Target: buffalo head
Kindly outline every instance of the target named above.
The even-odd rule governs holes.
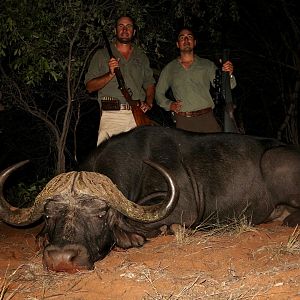
[[[178,201],[179,193],[177,185],[172,175],[163,167],[150,161],[145,162],[161,173],[166,180],[169,190],[163,194],[164,199],[155,205],[141,206],[127,199],[109,178],[101,174],[93,172],[70,172],[61,174],[55,177],[50,181],[36,198],[31,208],[16,208],[10,205],[5,199],[3,191],[4,184],[9,175],[17,169],[24,165],[27,161],[23,161],[8,168],[0,174],[0,219],[9,224],[19,226],[31,224],[44,217],[44,228],[38,236],[44,246],[43,257],[43,262],[46,269],[57,271],[75,272],[80,270],[93,268],[94,262],[104,257],[115,244],[124,248],[143,245],[145,241],[143,234],[136,231],[135,224],[140,224],[156,222],[165,218],[172,212]],[[154,192],[149,198],[157,197]]]

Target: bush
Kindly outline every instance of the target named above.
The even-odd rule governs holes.
[[[8,192],[8,196],[7,196],[12,206],[19,207],[19,208],[30,207],[33,203],[36,197],[44,187],[49,180],[50,179],[44,178],[40,179],[35,182],[31,183],[26,183],[22,182],[10,188]]]

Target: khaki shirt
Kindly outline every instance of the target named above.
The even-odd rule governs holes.
[[[156,100],[159,105],[169,112],[170,108],[171,100],[167,98],[165,94],[170,87],[176,100],[182,100],[182,107],[181,111],[186,112],[195,111],[210,107],[214,109],[214,103],[210,91],[210,84],[214,85],[215,74],[217,67],[212,61],[196,56],[195,57],[194,61],[190,67],[186,69],[182,66],[178,59],[175,59],[165,66],[160,75],[156,88]],[[234,76],[231,80],[231,88],[235,88],[236,84]]]
[[[111,45],[112,52],[115,58],[119,60],[120,69],[124,79],[127,88],[131,90],[133,100],[140,100],[144,101],[146,95],[145,91],[147,87],[155,83],[152,70],[150,66],[149,60],[145,54],[141,49],[134,47],[128,62],[117,49],[113,42]],[[90,80],[96,78],[109,72],[108,62],[110,58],[106,48],[97,50],[91,60],[88,71],[85,77],[85,84]],[[119,99],[121,103],[127,103],[124,97],[118,87],[118,83],[115,76],[108,84],[98,91],[98,99],[108,96]]]

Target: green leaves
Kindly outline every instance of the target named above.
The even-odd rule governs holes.
[[[111,1],[95,0],[78,1],[56,0],[2,0],[0,6],[0,65],[1,79],[0,86],[5,104],[28,111],[33,115],[43,120],[54,138],[53,145],[57,146],[57,174],[64,169],[64,155],[66,141],[72,116],[79,116],[74,111],[85,94],[85,88],[82,82],[91,56],[97,48],[103,46],[101,31],[103,25],[109,38],[113,38],[115,21],[121,14],[129,14],[136,20],[139,30],[137,36],[137,44],[147,52],[153,67],[159,69],[174,57],[176,50],[174,35],[177,23],[182,19],[188,24],[193,18],[201,18],[202,23],[212,29],[219,18],[212,19],[213,11],[229,0],[218,0],[215,5],[212,0],[163,0],[159,2],[155,0],[115,0]],[[196,27],[195,30],[200,30],[204,27]],[[217,14],[222,14],[220,9]]]
[[[188,26],[193,18],[200,18],[204,20],[208,30],[213,34],[215,25],[224,12],[223,8],[228,5],[228,12],[235,17],[236,12],[234,0],[228,1],[223,0],[213,1],[209,0],[163,1],[159,3],[155,1],[117,0],[108,3],[101,1],[60,1],[56,0],[46,1],[33,0],[29,1],[25,0],[5,0],[0,18],[0,34],[2,38],[0,44],[0,58],[8,58],[10,68],[26,83],[33,86],[41,84],[43,78],[51,78],[55,81],[66,79],[66,67],[73,58],[76,62],[76,70],[72,70],[72,78],[75,79],[80,71],[79,66],[86,67],[83,63],[92,47],[99,41],[101,20],[105,20],[105,28],[111,36],[115,18],[122,14],[131,14],[136,20],[139,28],[143,30],[139,32],[139,41],[146,51],[149,49],[150,60],[154,61],[165,56],[160,51],[167,41],[174,46],[173,36],[174,26],[178,18],[183,18]]]
[[[11,71],[17,72],[18,79],[29,85],[36,86],[41,84],[44,78],[51,78],[56,81],[66,78],[66,66],[71,59],[76,56],[76,60],[84,60],[85,48],[82,52],[80,49],[84,40],[84,47],[88,48],[95,40],[94,36],[86,35],[86,31],[82,29],[88,19],[86,18],[91,12],[85,12],[81,1],[70,2],[52,1],[31,1],[21,0],[17,6],[15,1],[6,1],[4,10],[0,17],[1,28],[0,33],[3,38],[0,45],[0,58],[7,57],[9,61],[7,66],[11,68]],[[88,37],[92,37],[90,42]]]

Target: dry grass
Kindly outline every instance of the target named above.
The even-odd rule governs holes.
[[[299,286],[298,280],[293,278],[285,277],[281,278],[283,273],[299,269],[299,264],[291,263],[282,264],[282,260],[278,261],[281,267],[275,267],[274,253],[266,253],[260,258],[263,264],[271,263],[271,267],[259,272],[254,269],[244,274],[239,274],[230,261],[228,267],[228,274],[223,276],[221,281],[208,273],[200,274],[194,274],[194,279],[185,285],[182,279],[182,284],[175,287],[173,293],[167,293],[158,288],[149,275],[148,279],[149,283],[154,293],[148,293],[144,300],[163,300],[167,299],[172,300],[177,300],[181,299],[188,300],[204,299],[213,300],[263,299],[290,299],[288,290],[279,290],[282,288],[290,285]],[[236,239],[242,234],[246,232],[251,232],[258,233],[259,229],[253,226],[245,217],[241,217],[222,224],[218,223],[210,226],[209,230],[203,232],[202,229],[207,228],[208,224],[200,224],[194,231],[184,226],[177,226],[174,232],[176,244],[180,246],[188,245],[192,243],[197,244],[205,245],[210,249],[210,241],[215,240],[219,238],[223,240],[225,236]],[[300,254],[300,230],[297,226],[285,242],[274,244],[272,251],[276,251],[276,255],[280,255],[284,259],[285,255],[293,254]],[[165,278],[170,280],[169,274],[165,274]],[[268,232],[263,233],[268,239]],[[271,246],[264,246],[261,250],[266,248]],[[195,234],[201,232],[201,234]]]
[[[19,266],[14,270],[10,271],[8,266],[1,284],[0,300],[9,300],[17,298],[20,299],[33,300],[48,299],[59,299],[64,298],[69,294],[78,292],[76,285],[85,277],[86,273],[91,273],[91,271],[85,273],[81,272],[72,275],[65,273],[56,273],[44,271],[40,263],[31,264],[23,264]],[[59,293],[57,287],[62,286],[64,282],[71,282],[63,292]],[[36,294],[40,295],[38,297],[32,296]]]
[[[10,287],[16,280],[18,273],[23,266],[24,265],[21,265],[15,270],[10,274],[8,274],[9,272],[9,264],[6,269],[4,277],[2,280],[0,288],[0,300],[4,300],[4,296],[6,300],[9,300],[13,298],[22,288],[23,284],[18,284],[16,288],[11,292],[8,292],[8,291]]]
[[[199,232],[205,232],[201,236],[201,240],[205,243],[210,237],[223,236],[225,235],[238,236],[243,233],[248,232],[257,232],[256,228],[252,226],[250,221],[244,216],[239,217],[241,218],[236,218],[223,222],[209,223],[209,220],[205,220],[199,225],[194,229],[186,228],[185,224],[181,226],[176,224],[176,228],[171,226],[172,231],[173,231],[178,245],[191,244],[189,243],[195,242],[195,234]]]
[[[280,244],[268,245],[263,246],[258,249],[257,249],[252,253],[253,257],[255,257],[259,254],[263,252],[267,252],[271,254],[271,259],[282,257],[286,255],[296,255],[300,254],[300,227],[299,229],[297,225],[289,236],[286,242],[281,242]]]
[[[292,234],[290,235],[286,244],[284,245],[282,245],[282,249],[281,252],[286,253],[295,254],[299,254],[300,252],[300,239],[299,241],[300,234],[300,230],[297,225],[294,230]]]
[[[245,218],[238,218],[224,224],[215,224],[210,230],[201,231],[208,224],[203,224],[194,230],[177,226],[174,231],[175,236],[173,240],[169,237],[167,243],[157,243],[156,247],[150,247],[151,241],[146,248],[134,249],[121,253],[115,252],[97,265],[95,271],[75,274],[53,273],[43,271],[41,263],[41,257],[30,258],[31,263],[21,265],[13,271],[8,267],[2,280],[0,276],[0,300],[21,300],[87,299],[86,297],[93,288],[100,285],[111,286],[111,290],[124,289],[128,286],[134,286],[134,290],[143,290],[143,296],[139,299],[148,300],[194,300],[198,299],[219,300],[245,300],[250,299],[261,300],[294,299],[291,291],[300,291],[300,278],[298,258],[300,251],[300,228],[296,227],[291,234],[280,240],[275,239],[276,233],[285,232],[285,228],[273,227],[271,232],[264,228],[251,226]],[[246,238],[247,242],[241,245],[247,248],[241,262],[234,254],[242,248],[239,243]],[[248,249],[248,237],[261,241],[256,248]],[[157,253],[162,253],[156,256],[154,264],[150,259]],[[246,232],[253,232],[258,234],[242,235]],[[117,256],[122,260],[110,260]],[[182,260],[188,264],[179,266]],[[178,267],[173,265],[173,261],[178,262]],[[194,265],[188,262],[197,261]],[[118,280],[120,285],[114,286]],[[137,257],[139,253],[143,258]]]

